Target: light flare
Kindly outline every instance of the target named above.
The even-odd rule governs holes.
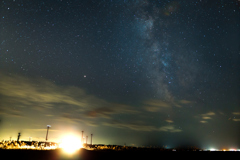
[[[65,152],[69,154],[71,154],[75,152],[81,148],[82,148],[82,146],[81,139],[78,137],[74,135],[70,135],[66,136],[63,138],[61,143],[60,143],[59,147],[63,149],[64,151]]]

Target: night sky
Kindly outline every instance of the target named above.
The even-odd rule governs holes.
[[[47,125],[51,125],[49,132],[49,141],[60,141],[65,134],[74,134],[88,136],[88,144],[93,133],[93,144],[110,144],[136,146],[165,146],[169,147],[186,146],[195,146],[201,148],[240,148],[240,37],[240,1],[235,0],[93,0],[0,0],[0,140],[17,139],[18,132],[21,132],[21,140],[28,140],[30,136],[34,140],[45,141]]]

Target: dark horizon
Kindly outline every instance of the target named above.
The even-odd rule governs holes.
[[[166,146],[129,146],[125,144],[126,145],[102,144],[88,144],[84,143],[83,147],[78,150],[83,149],[94,151],[112,151],[110,150],[119,151],[123,151],[127,150],[132,151],[136,150],[141,151],[152,151],[156,152],[175,151],[218,151],[227,152],[229,151],[234,152],[239,152],[240,150],[240,149],[232,148],[200,148],[196,146],[183,145],[172,147],[173,148]],[[60,146],[62,144],[60,143],[53,142],[39,141],[13,141],[15,140],[10,141],[0,142],[0,149],[17,150],[63,150],[65,149]]]

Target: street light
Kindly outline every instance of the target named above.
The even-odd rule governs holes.
[[[48,139],[48,131],[51,126],[52,125],[47,125],[47,131],[46,138],[46,142]]]

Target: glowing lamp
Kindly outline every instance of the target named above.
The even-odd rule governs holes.
[[[61,143],[60,143],[59,147],[63,149],[64,151],[65,152],[69,154],[71,154],[75,152],[81,148],[82,148],[82,144],[80,138],[73,135],[69,135],[63,138]]]

